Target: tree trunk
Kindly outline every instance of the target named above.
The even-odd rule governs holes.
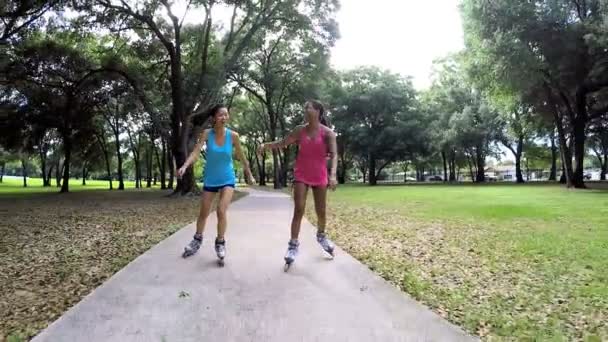
[[[51,181],[50,181],[52,177],[52,172],[54,168],[54,164],[51,163],[49,168],[47,172],[47,178],[49,185],[50,187],[51,185]]]
[[[139,157],[135,157],[135,168],[136,178],[135,176],[136,188],[138,189],[142,187],[141,184],[141,178],[142,178],[140,161]]]
[[[23,186],[23,188],[27,187],[27,162],[24,158],[21,159],[22,167]]]
[[[162,162],[161,160],[158,149],[154,148],[157,165],[160,175],[161,188],[162,190],[166,189],[166,182],[165,167],[166,165],[164,155],[165,157],[165,144],[164,139],[161,139],[161,154],[163,155]],[[155,185],[156,183],[156,178],[155,180]]]
[[[560,157],[562,161],[562,165],[563,169],[562,175],[560,179],[560,183],[567,184],[568,188],[573,186],[572,179],[572,157],[570,148],[569,148],[561,118],[557,108],[555,108],[553,112],[554,118],[554,123],[556,127],[558,134],[558,138],[560,146]]]
[[[549,181],[554,181],[558,178],[556,177],[557,171],[557,147],[555,143],[555,129],[553,129],[550,135],[551,149],[552,162],[551,163],[551,169],[549,177]]]
[[[255,152],[254,157],[258,172],[258,180],[259,178],[258,184],[261,186],[266,186],[267,182],[266,181],[266,176],[267,178],[265,166],[266,153],[262,153],[261,159]]]
[[[586,124],[585,120],[578,118],[574,120],[573,127],[574,148],[575,168],[572,181],[575,188],[585,188],[584,177],[584,168],[585,146],[586,135],[585,132]]]
[[[63,169],[65,166],[66,165],[61,165],[61,162],[59,156],[58,158],[55,173],[56,183],[56,187],[61,187],[61,178],[63,173]]]
[[[167,152],[166,158],[167,160],[169,171],[169,179],[167,187],[169,189],[173,189],[174,187],[174,181],[175,165],[171,150],[171,149],[168,148],[166,152]]]
[[[365,168],[361,168],[360,171],[362,172],[363,178],[363,183],[366,184],[367,182],[367,169]]]
[[[456,154],[454,150],[450,151],[450,170],[449,181],[452,182],[453,182],[457,180],[456,173]]]
[[[85,186],[86,186],[86,176],[87,178],[86,166],[83,166],[82,169],[82,185]]]
[[[521,154],[517,154],[515,157],[516,178],[516,182],[522,184],[520,183],[525,183],[525,181],[523,177],[521,162],[522,157]]]
[[[3,181],[3,177],[5,172],[5,164],[7,163],[3,162],[2,161],[0,168],[1,168],[0,175],[0,183],[4,182]]]
[[[151,188],[152,186],[152,164],[153,166],[152,159],[152,153],[151,148],[149,145],[148,148],[146,152],[146,161],[147,181],[146,188]]]
[[[113,182],[110,165],[109,158],[106,151],[106,157],[105,155],[106,163],[106,167],[107,175],[109,182],[109,189],[112,190],[113,190]]]
[[[472,158],[471,156],[467,156],[467,163],[469,167],[470,175],[472,183],[473,182],[475,182],[475,172],[474,174],[471,160]]]
[[[283,153],[278,153],[281,158],[281,183],[283,187],[287,187],[287,181],[288,167],[289,159],[288,161],[289,155],[289,148],[285,148],[287,149],[284,149]]]
[[[608,173],[608,151],[605,151],[604,155],[604,159],[603,166],[600,173],[600,180],[604,181],[606,180],[606,176]]]
[[[369,158],[369,163],[368,167],[369,177],[369,182],[370,186],[374,186],[377,185],[376,172],[376,159],[374,155],[370,153]]]
[[[118,179],[119,183],[118,190],[124,190],[125,188],[124,184],[123,165],[123,161],[122,156],[120,150],[120,146],[119,133],[116,129],[114,132],[115,144],[115,148],[117,156],[117,167]]]
[[[443,163],[443,167],[444,173],[443,182],[447,182],[448,180],[448,172],[447,159],[445,151],[442,150],[441,153]]]
[[[50,177],[47,177],[46,168],[46,162],[47,160],[46,151],[44,151],[44,148],[40,147],[40,151],[39,153],[41,164],[41,170],[43,182],[43,187],[49,187],[51,186],[50,181]]]
[[[524,139],[523,135],[520,135],[518,139],[516,149],[514,155],[515,159],[516,175],[516,182],[522,184],[520,183],[525,183],[525,182],[523,178],[521,166],[521,160],[523,152],[523,147]]]
[[[184,101],[184,88],[181,57],[181,38],[176,30],[175,43],[175,49],[173,54],[171,54],[171,61],[170,65],[171,71],[170,82],[172,94],[172,113],[171,117],[172,139],[172,155],[175,161],[176,167],[181,167],[185,162],[189,153],[188,142],[191,127],[191,123],[185,110]],[[196,189],[196,184],[194,179],[193,166],[190,166],[182,177],[178,178],[174,192],[182,195],[194,192]]]
[[[345,158],[343,154],[342,154],[339,161],[337,173],[337,180],[339,184],[345,184],[346,182],[347,170]]]
[[[482,148],[481,146],[477,146],[476,151],[476,168],[477,166],[476,182],[482,183],[485,182],[485,157],[483,153],[482,152]]]
[[[107,142],[105,136],[105,134],[98,134],[97,137],[98,142],[101,149],[104,157],[104,161],[106,165],[106,170],[109,183],[109,189],[113,191],[113,184],[111,172],[110,161],[108,150]]]
[[[69,138],[64,136],[64,151],[65,157],[63,165],[63,178],[61,188],[61,193],[65,193],[69,192],[69,184],[70,168],[71,156],[72,142]]]
[[[275,150],[272,151],[273,157],[273,185],[274,189],[279,189],[281,188],[280,175],[279,161],[278,152]]]

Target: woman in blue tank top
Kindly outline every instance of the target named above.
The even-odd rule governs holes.
[[[192,164],[197,160],[204,143],[206,147],[206,161],[203,173],[203,181],[204,185],[200,212],[197,221],[196,232],[192,240],[185,248],[183,257],[189,257],[198,251],[202,243],[206,220],[210,212],[215,195],[219,193],[219,199],[216,211],[218,220],[217,231],[217,237],[215,241],[215,250],[222,266],[226,250],[224,237],[227,225],[227,209],[231,201],[235,185],[235,173],[233,165],[233,147],[245,170],[247,184],[253,184],[254,180],[247,161],[243,154],[240,143],[239,135],[226,127],[229,117],[228,109],[223,105],[217,105],[211,108],[208,115],[213,118],[213,127],[202,132],[194,149],[182,167],[176,172],[180,178]]]

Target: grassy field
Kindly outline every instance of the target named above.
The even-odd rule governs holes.
[[[0,196],[7,197],[25,196],[36,193],[56,193],[61,189],[55,186],[56,182],[52,180],[52,187],[42,187],[43,182],[41,178],[28,178],[28,187],[23,188],[23,178],[7,177],[5,176],[2,183],[0,183]],[[70,179],[70,191],[104,190],[109,189],[109,182],[101,180],[87,180],[86,186],[82,186],[82,180]],[[125,188],[130,189],[135,189],[135,181],[125,181]],[[115,189],[118,187],[118,182],[114,180],[113,185]],[[159,181],[154,188],[158,189],[160,188]],[[145,190],[145,181],[143,184]]]
[[[77,191],[68,194],[46,193],[36,193],[33,189],[49,191],[43,187],[17,188],[15,193],[10,190],[10,182],[0,185],[0,215],[2,219],[0,230],[0,341],[24,341],[35,335],[105,280],[132,260],[185,225],[195,220],[199,209],[199,198],[195,196],[179,198],[167,198],[168,191],[141,190],[109,191],[105,190]],[[88,187],[74,186],[73,190],[93,189],[107,185],[91,181]],[[242,197],[245,193],[237,193],[235,199]],[[215,230],[210,226],[210,235]]]
[[[328,223],[333,236],[341,246],[386,279],[429,306],[442,316],[485,339],[552,340],[562,341],[577,340],[600,341],[608,338],[608,191],[574,191],[555,186],[435,186],[383,186],[372,188],[361,186],[347,186],[330,195]],[[309,199],[308,217],[315,221]]]

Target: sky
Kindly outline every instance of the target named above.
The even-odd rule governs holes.
[[[464,45],[460,15],[458,7],[459,0],[340,0],[341,7],[337,15],[341,36],[332,50],[331,63],[337,70],[345,70],[364,65],[375,65],[406,76],[412,76],[416,89],[426,89],[430,84],[430,76],[433,60],[462,49]],[[215,21],[228,21],[231,13],[229,9],[217,6],[214,10]],[[196,23],[203,20],[204,12],[190,10],[184,22]],[[185,12],[186,2],[177,0],[173,7],[174,13],[179,16]]]
[[[333,49],[331,59],[332,65],[338,69],[347,69],[362,65],[375,65],[408,76],[412,76],[415,88],[424,89],[430,85],[430,75],[433,60],[464,48],[462,27],[458,5],[460,0],[343,0],[337,16],[341,34],[341,38]]]

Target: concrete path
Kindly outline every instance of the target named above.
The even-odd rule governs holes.
[[[193,225],[187,226],[142,255],[94,291],[35,338],[36,342],[84,341],[157,341],[161,342],[186,341],[397,341],[467,341],[473,339],[390,285],[352,257],[338,248],[335,260],[327,260],[314,239],[314,229],[307,221],[303,225],[299,258],[288,273],[283,272],[283,256],[286,249],[293,202],[284,194],[252,190],[249,196],[235,203],[230,207],[226,267],[218,268],[213,250],[213,239],[215,235],[215,218],[210,218],[205,241],[200,253],[184,261],[180,255],[195,230]]]

